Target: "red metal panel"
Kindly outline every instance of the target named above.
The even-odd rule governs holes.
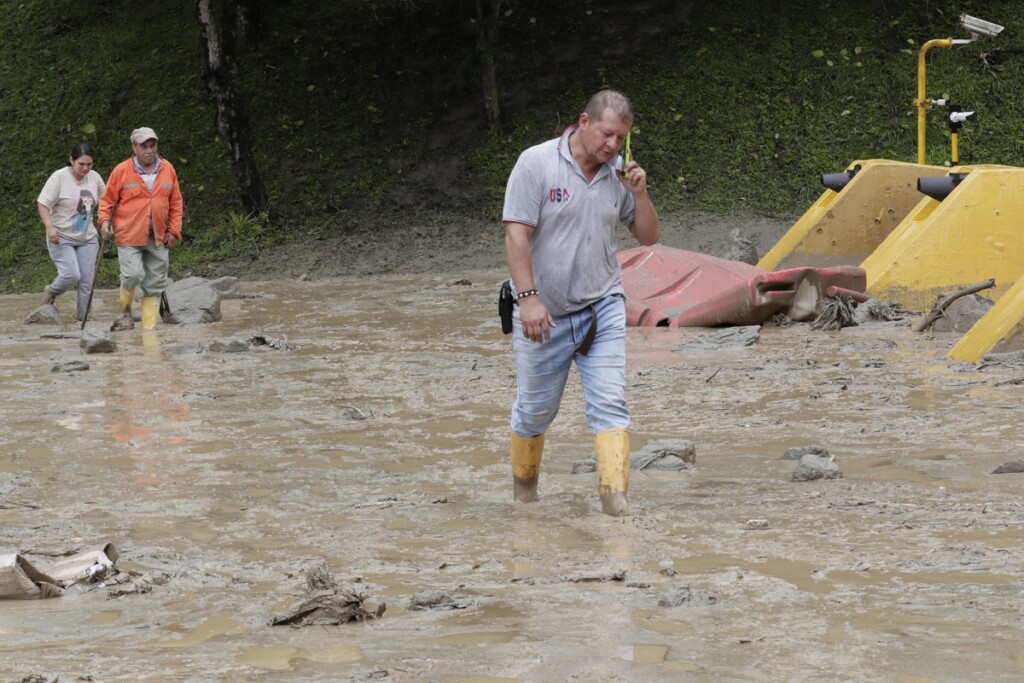
[[[817,302],[822,298],[842,293],[866,302],[866,275],[863,269],[851,266],[820,268],[804,267],[768,272],[745,263],[659,245],[626,250],[618,254],[626,296],[627,324],[634,326],[704,327],[759,324],[781,311],[796,321],[812,319],[816,314]]]

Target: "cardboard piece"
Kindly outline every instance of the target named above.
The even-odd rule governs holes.
[[[79,583],[89,583],[102,580],[118,572],[115,565],[119,556],[113,544],[106,544],[59,560],[42,571],[34,566],[24,557],[19,554],[0,555],[0,599],[41,599],[61,596],[69,586]]]
[[[18,554],[0,555],[0,599],[37,599],[63,596],[64,589],[57,584],[56,580],[35,568],[28,560]]]

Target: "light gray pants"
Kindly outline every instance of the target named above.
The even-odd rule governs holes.
[[[59,234],[59,240],[56,245],[46,239],[48,252],[57,269],[57,276],[49,285],[51,293],[57,295],[69,290],[77,288],[77,297],[76,316],[79,321],[83,320],[94,283],[96,262],[99,246],[97,237],[81,242]]]
[[[156,243],[151,236],[146,247],[118,246],[118,252],[121,286],[132,291],[141,286],[142,296],[159,296],[166,288],[169,269],[169,251],[165,245]]]

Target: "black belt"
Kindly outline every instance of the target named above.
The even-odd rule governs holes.
[[[583,340],[577,350],[579,354],[586,356],[590,349],[595,338],[597,329],[597,316],[596,309],[592,303],[589,307],[592,313],[592,319],[591,324]]]

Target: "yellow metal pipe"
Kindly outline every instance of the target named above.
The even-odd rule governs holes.
[[[959,159],[958,136],[957,132],[951,132],[951,165],[955,166],[959,165]]]
[[[914,103],[918,110],[918,164],[925,164],[926,132],[926,112],[930,105],[926,92],[926,55],[929,50],[936,47],[950,48],[953,44],[952,38],[945,39],[935,39],[927,41],[920,49],[918,57],[918,96]]]

